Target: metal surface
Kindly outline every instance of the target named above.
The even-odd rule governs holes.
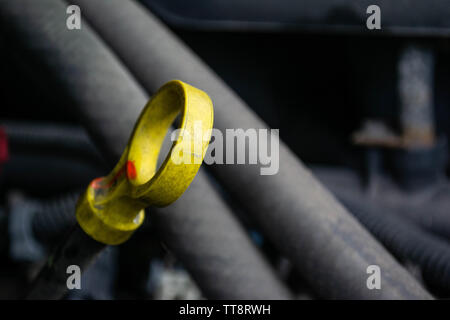
[[[434,96],[433,92],[434,88],[433,84],[434,80],[434,55],[431,49],[422,47],[415,45],[410,45],[403,49],[399,60],[398,71],[399,74],[398,79],[399,83],[398,85],[400,104],[400,120],[403,132],[403,136],[405,147],[409,148],[413,147],[428,147],[433,145],[435,141],[434,114]]]

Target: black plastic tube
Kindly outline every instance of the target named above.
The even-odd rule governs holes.
[[[84,18],[81,30],[67,30],[66,25],[66,13],[67,4],[59,0],[2,0],[0,4],[0,18],[3,25],[1,29],[9,39],[10,46],[16,45],[16,53],[25,54],[27,63],[48,76],[48,86],[63,98],[62,105],[75,107],[94,141],[111,164],[115,164],[124,148],[136,119],[147,100],[147,95],[136,83],[131,75],[91,29]],[[290,299],[290,294],[255,247],[231,211],[214,191],[201,169],[193,184],[175,204],[164,209],[152,209],[149,218],[155,220],[162,231],[162,239],[182,262],[196,280],[206,297],[222,299]],[[55,271],[52,277],[62,279],[60,272],[66,276],[65,269]],[[35,288],[34,292],[42,293],[38,298],[45,298],[48,291]],[[59,282],[62,287],[65,283]]]
[[[312,176],[310,172],[285,144],[281,143],[279,155],[280,171],[274,176],[260,176],[260,165],[219,165],[212,167],[213,172],[223,186],[246,208],[253,219],[258,222],[264,232],[283,254],[290,258],[295,266],[319,295],[326,298],[383,299],[422,299],[431,297],[422,287],[334,197]],[[235,128],[250,129],[267,128],[266,124],[209,68],[167,28],[135,1],[109,0],[75,0],[71,2],[81,6],[84,16],[115,52],[149,93],[153,93],[165,82],[172,79],[181,79],[205,90],[211,96],[215,106],[215,127],[223,132]],[[366,286],[367,275],[366,270],[369,265],[378,265],[385,271],[382,290],[368,290]]]

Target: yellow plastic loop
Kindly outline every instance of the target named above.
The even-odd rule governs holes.
[[[110,245],[120,244],[127,240],[142,223],[144,218],[144,209],[149,206],[164,207],[178,199],[188,187],[194,178],[202,162],[210,140],[213,121],[213,106],[211,100],[206,93],[178,80],[174,80],[167,83],[156,93],[144,108],[136,124],[128,144],[117,165],[108,176],[93,180],[78,201],[76,209],[76,217],[79,224],[84,231],[97,241]],[[165,160],[157,171],[158,156],[165,137],[171,125],[180,113],[181,119],[178,134]]]

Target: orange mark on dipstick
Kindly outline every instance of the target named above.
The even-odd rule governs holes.
[[[117,171],[113,177],[112,178],[104,177],[97,178],[95,179],[91,182],[91,186],[95,189],[104,189],[111,188],[119,179],[122,175],[126,172],[128,178],[131,179],[135,179],[136,177],[136,169],[133,161],[127,161],[127,163],[121,167],[121,169]]]
[[[128,178],[133,180],[136,179],[137,174],[136,171],[135,164],[134,166],[134,161],[127,161],[127,174]]]

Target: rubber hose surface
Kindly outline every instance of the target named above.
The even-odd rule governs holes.
[[[66,12],[67,4],[58,0],[5,0],[0,2],[0,14],[5,34],[9,37],[11,45],[16,41],[20,52],[24,53],[28,59],[23,61],[32,62],[52,79],[54,92],[61,92],[65,99],[63,106],[74,105],[95,143],[112,163],[116,163],[121,154],[137,118],[147,99],[147,95],[136,83],[130,73],[122,66],[114,55],[96,35],[84,20],[81,30],[71,31],[66,28]],[[174,205],[164,209],[152,211],[153,218],[162,232],[162,239],[189,270],[206,296],[210,298],[243,299],[283,299],[291,297],[289,293],[276,277],[274,273],[256,249],[229,209],[214,191],[204,174],[200,171],[190,188]]]
[[[296,267],[320,296],[327,298],[382,299],[422,299],[431,297],[421,286],[377,241],[312,175],[297,157],[281,142],[279,155],[280,171],[274,176],[261,176],[259,165],[217,165],[212,168],[215,175],[227,190],[246,207],[254,220],[258,222],[264,232],[285,256],[290,258]],[[134,1],[110,0],[76,0],[72,2],[81,6],[85,16],[100,35],[113,49],[149,93],[154,93],[162,84],[172,79],[181,79],[208,92],[214,102],[215,110],[215,127],[222,131],[235,128],[250,129],[267,128],[266,124],[208,67],[149,12]],[[383,286],[381,290],[367,290],[367,266],[376,264],[383,270]]]

